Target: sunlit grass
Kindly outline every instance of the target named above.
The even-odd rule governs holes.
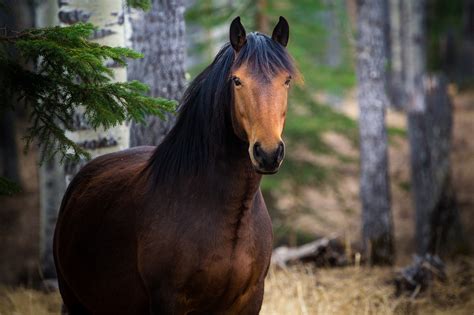
[[[437,282],[427,291],[423,293],[416,299],[406,295],[399,297],[394,297],[394,287],[391,281],[396,269],[386,268],[353,267],[329,269],[317,269],[307,265],[300,265],[284,270],[271,268],[266,283],[266,292],[261,314],[266,315],[346,315],[371,314],[375,315],[384,314],[388,315],[395,314],[409,315],[414,314],[473,314],[474,308],[474,287],[472,281],[472,260],[470,264],[458,263],[448,267],[448,279],[445,283]]]
[[[59,314],[60,312],[62,301],[58,293],[45,293],[36,290],[25,288],[0,288],[0,315],[42,315]]]

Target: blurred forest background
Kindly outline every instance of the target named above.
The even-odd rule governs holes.
[[[265,176],[261,186],[273,223],[275,253],[266,286],[263,314],[472,314],[474,310],[474,242],[474,0],[307,0],[295,1],[273,0],[152,0],[150,10],[144,12],[139,8],[141,1],[104,0],[91,4],[87,1],[26,0],[20,1],[0,0],[0,45],[14,57],[17,51],[5,43],[25,29],[89,22],[99,27],[91,39],[103,45],[128,47],[144,54],[144,58],[131,60],[126,71],[120,64],[110,64],[118,81],[139,80],[150,86],[151,97],[179,100],[188,82],[207,66],[228,38],[229,22],[238,15],[247,30],[269,34],[280,15],[285,16],[290,25],[289,50],[304,77],[304,84],[293,86],[284,134],[287,152],[282,168],[276,175]],[[0,314],[47,314],[59,312],[60,298],[53,288],[55,277],[50,248],[55,216],[67,182],[87,160],[85,156],[62,165],[57,158],[46,160],[39,168],[42,152],[36,144],[24,155],[24,137],[29,133],[31,108],[16,103],[10,94],[0,92],[2,109],[0,113],[0,176],[22,188],[0,197]],[[158,144],[172,125],[174,115],[167,114],[166,122],[148,115],[145,125],[135,122],[119,125],[114,131],[84,132],[89,127],[80,116],[66,135],[94,156],[136,145]],[[115,4],[122,12],[114,15],[118,22],[108,23],[103,17]],[[114,27],[122,39],[110,38],[106,30]],[[23,67],[34,70],[36,61],[23,62]],[[6,68],[2,67],[2,83],[6,82]]]

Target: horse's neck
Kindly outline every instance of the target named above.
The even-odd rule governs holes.
[[[216,166],[219,174],[219,182],[222,184],[218,192],[222,195],[218,197],[225,201],[225,212],[241,212],[249,209],[260,185],[261,175],[256,173],[250,161],[246,147],[241,146],[239,147],[233,147],[232,150],[226,150],[226,154],[219,159],[221,162]]]

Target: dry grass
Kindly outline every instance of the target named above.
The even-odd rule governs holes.
[[[270,273],[267,279],[265,299],[261,315],[320,315],[397,314],[474,314],[474,286],[472,282],[472,269],[473,265],[472,261],[454,264],[448,268],[449,279],[446,283],[434,282],[433,286],[427,291],[414,298],[408,296],[394,297],[394,287],[391,281],[395,271],[390,268],[382,268],[352,267],[336,269],[318,269],[307,266],[296,266],[286,270],[271,269]]]
[[[45,293],[31,289],[21,288],[10,289],[8,288],[0,288],[0,315],[41,315],[60,314],[61,305],[62,301],[58,293]]]
[[[362,314],[367,315],[374,314],[462,314],[470,315],[474,314],[474,288],[473,277],[474,259],[455,262],[448,266],[448,281],[444,283],[437,282],[426,292],[422,293],[415,299],[406,296],[398,298],[394,297],[394,287],[389,281],[393,276],[394,270],[390,268],[381,268],[353,267],[333,269],[317,269],[308,265],[301,265],[292,267],[287,270],[271,268],[267,278],[265,298],[261,313],[263,315],[333,315],[344,314],[355,315]],[[0,292],[0,315],[30,315],[59,314],[60,306],[60,296],[55,293],[48,294],[33,290],[20,288],[14,289],[8,289],[2,288]]]

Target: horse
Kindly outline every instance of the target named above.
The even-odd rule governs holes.
[[[238,17],[230,25],[229,42],[224,45],[211,64],[190,83],[180,104],[176,123],[160,145],[139,147],[100,156],[86,164],[72,180],[63,198],[54,235],[54,256],[60,292],[67,314],[258,314],[262,305],[265,278],[269,268],[273,239],[271,221],[259,185],[263,175],[277,172],[283,160],[285,148],[282,138],[291,79],[298,75],[294,62],[286,49],[289,36],[289,23],[281,16],[270,37],[259,33],[247,34]]]

